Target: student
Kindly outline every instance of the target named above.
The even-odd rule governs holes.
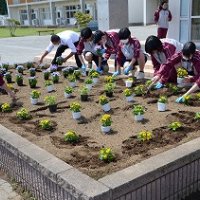
[[[152,87],[152,85],[156,83],[156,87],[154,88],[158,89],[162,88],[169,78],[169,76],[174,76],[175,78],[177,77],[177,73],[171,74],[173,73],[170,73],[173,68],[177,69],[180,66],[187,70],[189,76],[185,77],[184,81],[186,84],[194,83],[192,87],[182,96],[175,101],[179,103],[184,102],[184,97],[196,91],[200,88],[200,51],[196,50],[196,45],[192,42],[187,42],[183,47],[182,51],[179,52],[175,54],[169,59],[168,59],[166,63],[162,65],[158,73],[153,79],[152,84],[148,87]]]
[[[100,71],[101,61],[101,60],[97,53],[95,49],[95,45],[96,46],[93,41],[94,37],[94,34],[93,34],[91,29],[87,27],[81,30],[81,38],[78,44],[77,49],[77,53],[82,64],[82,69],[86,69],[86,65],[84,60],[85,59],[88,63],[88,68],[92,68],[92,61],[94,61],[97,67],[97,71]],[[84,55],[84,59],[83,58]]]
[[[131,38],[131,33],[129,29],[127,28],[121,28],[118,34],[120,41],[119,46],[118,44],[117,63],[117,71],[112,75],[115,76],[116,76],[120,74],[121,72],[121,68],[124,64],[124,63],[128,61],[129,63],[128,68],[127,66],[124,70],[124,74],[127,75],[128,75],[129,71],[134,70],[136,65],[139,65],[139,71],[137,77],[137,79],[143,79],[144,77],[144,68],[146,60],[146,58],[142,52],[140,43],[136,38],[132,37]]]
[[[154,70],[154,76],[156,76],[160,68],[161,64],[164,64],[167,60],[167,59],[171,57],[177,52],[182,50],[183,46],[183,44],[173,39],[163,38],[165,39],[159,39],[158,37],[151,35],[146,39],[145,46],[145,52],[149,54],[150,54]],[[176,82],[176,80],[172,80],[169,80],[169,82]],[[173,71],[175,70],[173,67]],[[173,73],[175,73],[174,71]]]
[[[82,65],[78,57],[76,47],[78,45],[79,39],[79,34],[75,33],[77,32],[69,31],[64,31],[52,36],[51,37],[51,41],[49,45],[46,49],[44,53],[41,57],[39,61],[40,65],[43,61],[43,60],[48,53],[50,53],[54,47],[54,46],[58,46],[56,53],[53,60],[52,60],[51,64],[55,66],[53,67],[57,67],[57,58],[61,56],[64,51],[69,48],[71,50],[70,54],[63,58],[63,62],[65,62],[70,58],[73,56],[75,56],[76,63],[79,68]]]
[[[0,88],[5,90],[10,96],[11,97],[13,102],[17,101],[16,100],[15,93],[9,88],[8,87],[4,81],[3,79],[3,75],[1,73],[0,76]]]
[[[169,22],[170,21],[172,20],[172,15],[170,11],[169,9],[168,11],[168,1],[166,0],[161,0],[161,2],[159,8],[155,11],[154,16],[154,20],[156,24],[157,22],[158,27],[157,32],[157,37],[161,39],[162,38],[166,38],[167,32],[168,32]]]
[[[107,64],[107,60],[110,58],[111,54],[112,54],[116,55],[118,51],[119,38],[117,33],[113,31],[111,32],[103,32],[99,30],[97,30],[94,35],[94,42],[96,45],[96,51],[98,55],[102,58],[103,62],[106,62]]]

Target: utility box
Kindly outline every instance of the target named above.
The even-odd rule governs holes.
[[[97,0],[97,10],[98,26],[100,30],[105,31],[111,29],[118,29],[129,26],[128,25],[128,0]]]

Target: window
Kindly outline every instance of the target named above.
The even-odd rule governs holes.
[[[50,13],[50,8],[41,8],[40,10],[41,18],[44,20],[50,19],[51,18]]]
[[[200,16],[200,1],[198,0],[193,0],[192,3],[192,16]]]
[[[66,16],[68,23],[70,18],[74,18],[74,14],[80,9],[80,5],[68,5],[70,6],[66,6],[65,9],[65,14],[66,12],[65,16],[65,18]]]

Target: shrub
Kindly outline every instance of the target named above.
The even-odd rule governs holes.
[[[181,128],[182,126],[183,125],[179,122],[174,122],[170,123],[168,127],[173,131],[177,131],[176,130]]]
[[[112,148],[102,148],[99,153],[99,159],[105,162],[112,162],[115,158],[115,157],[112,152],[111,149]]]
[[[75,17],[77,22],[80,27],[81,28],[82,28],[86,27],[88,23],[92,20],[92,16],[88,14],[83,13],[78,11],[78,12],[75,13],[74,16]]]
[[[69,143],[74,143],[78,142],[79,138],[79,136],[74,132],[76,131],[68,131],[64,136],[64,141],[71,142]]]
[[[10,31],[10,36],[13,37],[15,36],[15,32],[17,28],[20,24],[20,22],[18,20],[14,19],[7,19],[9,31]]]
[[[139,132],[137,136],[137,137],[139,140],[145,142],[143,141],[147,141],[151,139],[152,139],[152,133],[149,131],[144,130],[144,131]]]

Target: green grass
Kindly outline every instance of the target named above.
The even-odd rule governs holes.
[[[38,36],[38,32],[36,31],[41,30],[53,29],[55,30],[54,32],[55,34],[59,32],[61,32],[67,30],[72,30],[78,32],[78,29],[76,28],[68,29],[70,28],[37,28],[29,27],[31,28],[27,27],[29,28],[17,28],[15,32],[15,36],[17,37],[26,36],[34,36],[32,35]],[[11,37],[10,34],[9,29],[4,27],[2,28],[0,28],[0,38],[4,38]],[[47,35],[52,33],[49,32],[44,32],[46,33],[41,33],[41,35]]]

